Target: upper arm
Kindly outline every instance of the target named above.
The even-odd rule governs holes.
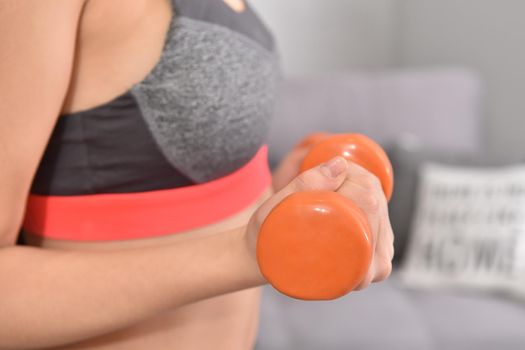
[[[77,27],[85,0],[0,0],[0,199],[0,245],[14,244],[24,212],[26,200],[33,177],[59,113],[69,84],[74,56]]]

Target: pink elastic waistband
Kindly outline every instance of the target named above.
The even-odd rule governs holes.
[[[271,177],[267,160],[267,147],[263,146],[249,163],[230,175],[207,183],[179,188],[135,193],[113,194],[96,194],[72,196],[46,196],[30,194],[28,198],[26,213],[23,224],[24,229],[31,233],[51,239],[82,241],[101,241],[130,239],[152,237],[180,232],[213,223],[232,215],[252,204],[271,185]]]

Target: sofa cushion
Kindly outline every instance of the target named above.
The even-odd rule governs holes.
[[[525,287],[525,257],[522,251],[525,246],[525,164],[520,164],[502,167],[490,167],[478,168],[465,165],[453,166],[434,163],[427,163],[421,166],[417,191],[416,206],[409,237],[410,241],[403,269],[405,282],[415,286],[432,287],[462,288],[517,293]]]
[[[522,328],[525,323],[525,305],[501,298],[472,293],[433,292],[413,290],[405,288],[395,273],[387,281],[373,285],[364,291],[351,293],[343,298],[328,302],[308,302],[290,299],[280,294],[268,286],[264,288],[262,309],[260,319],[260,329],[256,346],[256,350],[319,350],[372,349],[435,350],[439,349],[456,350],[472,349],[483,350],[522,350],[525,343],[525,333]]]
[[[303,136],[312,132],[325,131],[336,133],[347,132],[359,132],[367,135],[384,145],[391,143],[401,134],[408,133],[418,136],[432,147],[457,151],[476,151],[482,148],[483,124],[479,114],[480,93],[481,87],[477,75],[468,70],[457,68],[434,68],[436,69],[395,71],[384,73],[341,73],[335,76],[300,77],[288,78],[284,81],[268,137],[270,162],[273,167]]]
[[[419,170],[425,164],[430,162],[451,165],[464,165],[477,168],[506,166],[521,162],[521,159],[514,156],[504,157],[488,157],[481,152],[453,151],[429,145],[426,141],[413,135],[406,134],[399,137],[385,148],[393,166],[394,178],[394,191],[389,206],[390,218],[395,236],[394,246],[395,250],[394,264],[400,265],[404,259],[414,212],[416,208],[416,196],[419,183]]]

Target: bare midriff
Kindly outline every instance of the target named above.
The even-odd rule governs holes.
[[[174,309],[167,310],[132,327],[79,343],[61,347],[57,349],[167,349],[249,349],[253,347],[257,331],[260,296],[260,288],[254,288],[212,298]],[[208,235],[218,234],[239,227],[245,226],[253,213],[272,193],[269,188],[254,204],[235,215],[208,226],[184,232],[153,238],[119,241],[97,242],[80,242],[51,240],[26,232],[25,237],[28,244],[46,249],[75,250],[107,250],[140,249],[141,247],[172,244],[183,244],[187,241]]]

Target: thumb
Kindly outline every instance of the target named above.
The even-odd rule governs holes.
[[[336,191],[343,183],[345,179],[348,166],[346,159],[338,155],[327,162],[303,172],[293,180],[285,187],[280,191],[275,194],[276,199],[280,201],[289,195],[295,192],[310,191]]]
[[[348,166],[347,160],[339,155],[329,161],[318,166],[310,169],[302,173],[293,180],[285,187],[281,190],[273,195],[259,207],[255,214],[250,222],[255,223],[259,227],[273,208],[286,197],[296,192],[311,191],[335,191],[345,182]]]

